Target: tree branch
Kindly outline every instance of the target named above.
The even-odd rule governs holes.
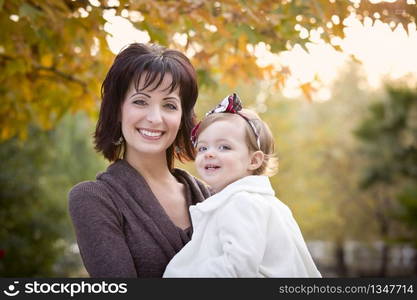
[[[88,89],[87,84],[81,80],[72,75],[66,73],[59,70],[54,67],[46,67],[41,65],[37,63],[33,63],[32,66],[36,71],[47,71],[59,76],[60,77],[68,81],[70,81],[74,82],[78,84],[82,87],[84,93],[87,93]],[[0,60],[15,60],[19,58],[3,54],[0,54]]]
[[[53,73],[66,80],[74,82],[80,85],[81,85],[82,88],[84,93],[87,93],[88,87],[87,89],[87,84],[81,80],[77,78],[72,75],[65,73],[59,70],[54,67],[47,67],[39,65],[35,64],[37,65],[34,65],[34,69],[40,71],[47,71]]]

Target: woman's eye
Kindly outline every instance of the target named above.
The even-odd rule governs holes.
[[[207,147],[203,146],[201,146],[198,148],[198,152],[203,152],[207,150]]]
[[[134,100],[133,103],[138,105],[143,106],[147,104],[145,100],[137,99],[139,100]]]
[[[164,106],[171,110],[177,110],[177,106],[173,104],[167,103],[169,104],[167,104]]]
[[[231,147],[226,145],[222,145],[218,147],[220,148],[218,149],[223,150],[231,150]]]

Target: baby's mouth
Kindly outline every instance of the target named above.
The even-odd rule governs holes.
[[[213,164],[208,164],[204,167],[206,171],[207,170],[212,171],[219,169],[220,167],[220,166]]]

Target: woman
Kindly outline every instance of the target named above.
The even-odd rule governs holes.
[[[102,85],[102,102],[95,134],[95,148],[105,156],[112,164],[93,181],[82,182],[73,187],[69,194],[69,210],[74,226],[80,251],[85,267],[91,277],[161,277],[168,262],[190,239],[192,231],[188,207],[202,201],[210,195],[206,186],[185,171],[173,168],[175,157],[181,161],[192,160],[195,153],[190,141],[190,132],[195,123],[194,107],[198,94],[195,71],[188,59],[182,53],[155,45],[132,44],[118,54]]]

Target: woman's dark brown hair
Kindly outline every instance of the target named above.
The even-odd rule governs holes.
[[[98,120],[94,137],[96,150],[103,153],[104,157],[110,161],[114,161],[121,157],[123,145],[114,145],[122,135],[120,117],[122,104],[130,84],[134,83],[137,91],[141,76],[146,73],[143,89],[153,87],[152,91],[160,86],[166,74],[170,74],[172,78],[169,92],[173,92],[178,87],[181,101],[182,111],[181,125],[173,144],[166,151],[168,167],[172,170],[175,157],[183,162],[194,159],[195,151],[190,141],[190,133],[195,123],[195,114],[193,109],[198,95],[198,89],[195,70],[187,57],[178,51],[151,44],[132,43],[117,55],[101,87],[101,93],[102,101]]]

